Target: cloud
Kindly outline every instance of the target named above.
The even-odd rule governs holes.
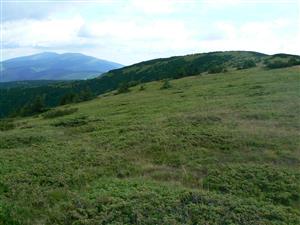
[[[209,1],[202,1],[202,3],[207,5],[207,7],[214,8],[218,8],[231,7],[239,5],[243,3],[243,1],[243,0],[213,0]],[[246,1],[244,1],[244,2],[248,2]]]
[[[238,25],[233,22],[223,21],[216,22],[213,26],[214,34],[217,38],[210,38],[202,39],[203,41],[197,43],[198,47],[207,50],[248,50],[259,51],[271,54],[281,52],[287,52],[296,54],[300,54],[300,49],[297,44],[300,37],[298,30],[293,28],[297,27],[294,22],[287,18],[278,18],[272,21],[254,21],[243,23]]]
[[[31,47],[37,47],[41,46],[48,47],[58,45],[68,44],[76,39],[76,35],[81,26],[83,22],[82,18],[76,16],[75,18],[64,20],[46,19],[48,20],[33,20],[27,19],[7,22],[3,23],[3,46],[8,46]]]
[[[51,13],[55,12],[63,7],[63,4],[54,4],[50,2],[48,3],[39,4],[31,2],[32,3],[12,2],[5,2],[1,4],[3,4],[2,15],[2,21],[16,20],[31,19],[42,19],[48,17]]]
[[[70,0],[70,3],[24,4],[20,3],[16,4],[8,3],[4,5],[3,40],[3,54],[5,58],[43,51],[72,52],[79,52],[105,59],[112,60],[125,64],[129,64],[147,59],[200,52],[223,50],[250,50],[268,53],[282,52],[299,54],[300,50],[297,43],[299,36],[299,15],[293,14],[291,10],[295,6],[287,4],[277,5],[272,8],[270,4],[263,7],[247,7],[251,3],[242,4],[242,0],[190,1],[160,1],[156,0],[150,1],[133,0],[128,2],[120,1],[102,1],[98,3],[74,3]]]
[[[214,26],[219,32],[219,36],[224,38],[221,39],[233,39],[237,37],[238,33],[238,29],[233,23],[224,21],[220,21],[215,23]]]
[[[109,20],[100,22],[88,23],[83,24],[79,30],[78,35],[79,37],[92,38],[99,38],[104,37],[122,41],[155,40],[171,40],[186,39],[193,34],[188,30],[183,22],[176,20],[155,20],[141,23],[136,21],[127,21]]]
[[[42,49],[57,51],[61,50],[70,51],[81,51],[92,52],[92,49],[97,49],[98,53],[96,56],[108,59],[112,59],[114,54],[118,56],[131,54],[133,59],[137,55],[143,55],[148,56],[153,54],[153,57],[157,57],[167,52],[184,49],[186,45],[193,35],[193,33],[187,29],[183,22],[175,20],[155,20],[147,22],[130,21],[110,20],[98,22],[89,22],[78,16],[73,18],[63,19],[50,19],[36,20],[28,19],[5,22],[3,26],[4,30],[3,41],[4,52],[6,57],[12,55],[12,52],[18,52],[12,48],[31,50],[34,49],[44,50]],[[122,61],[118,59],[121,63],[131,63],[128,61]],[[147,59],[144,57],[139,60]]]
[[[143,13],[150,14],[154,14],[171,13],[176,11],[178,3],[180,3],[178,1],[166,0],[163,1],[159,0],[144,1],[138,0],[134,0],[130,1],[128,8],[135,10],[140,11]]]
[[[299,54],[300,50],[296,47],[299,36],[288,33],[284,34],[286,30],[291,30],[294,26],[293,22],[286,18],[279,18],[273,21],[255,21],[239,24],[229,21],[219,21],[212,24],[210,30],[197,29],[197,27],[190,29],[187,24],[180,20],[172,19],[158,19],[150,21],[122,21],[117,19],[111,20],[92,22],[87,21],[79,15],[72,18],[63,19],[26,20],[10,21],[4,23],[4,42],[5,54],[10,55],[14,52],[18,52],[13,48],[31,50],[30,52],[37,50],[70,51],[77,51],[88,54],[92,54],[97,57],[116,61],[127,64],[152,58],[200,52],[227,50],[250,50],[259,51],[267,53],[286,52]]]

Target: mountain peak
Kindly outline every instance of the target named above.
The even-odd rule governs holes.
[[[85,55],[80,53],[66,53],[60,54],[53,52],[43,52],[37,54],[10,59],[2,62],[1,65],[1,78],[0,82],[16,81],[25,80],[68,80],[87,79],[95,77],[100,75],[110,70],[115,69],[122,67],[120,64],[104,60],[99,59],[94,57]]]

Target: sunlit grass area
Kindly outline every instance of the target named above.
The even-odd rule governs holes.
[[[162,81],[153,82],[132,87],[129,92],[120,94],[113,92],[102,95],[91,101],[60,107],[34,117],[21,118],[3,122],[0,127],[0,224],[283,224],[300,224],[300,175],[299,171],[300,155],[299,121],[300,105],[300,67],[289,68],[270,70],[257,68],[214,74],[207,74],[177,79],[169,81],[170,87],[161,90]]]

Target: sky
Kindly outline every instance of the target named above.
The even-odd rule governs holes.
[[[262,52],[268,54],[281,53],[300,54],[300,0],[177,0],[27,0],[1,0],[1,61],[15,57],[34,54],[42,52],[77,52],[128,65],[149,59],[214,51],[237,50],[246,50]]]

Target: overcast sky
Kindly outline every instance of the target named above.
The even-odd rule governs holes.
[[[127,65],[154,58],[222,50],[249,50],[272,54],[281,52],[295,54],[300,54],[300,1],[296,0],[210,0],[206,1],[198,0],[191,1],[185,0],[180,1],[172,0],[114,0],[110,1],[96,0],[91,1],[87,0],[78,1],[74,0],[52,0],[46,1],[37,0],[33,1],[23,0],[16,1],[10,0],[2,0],[2,27],[1,31],[2,39],[2,60],[19,56],[48,51],[52,51],[60,53],[67,52],[78,52]]]

